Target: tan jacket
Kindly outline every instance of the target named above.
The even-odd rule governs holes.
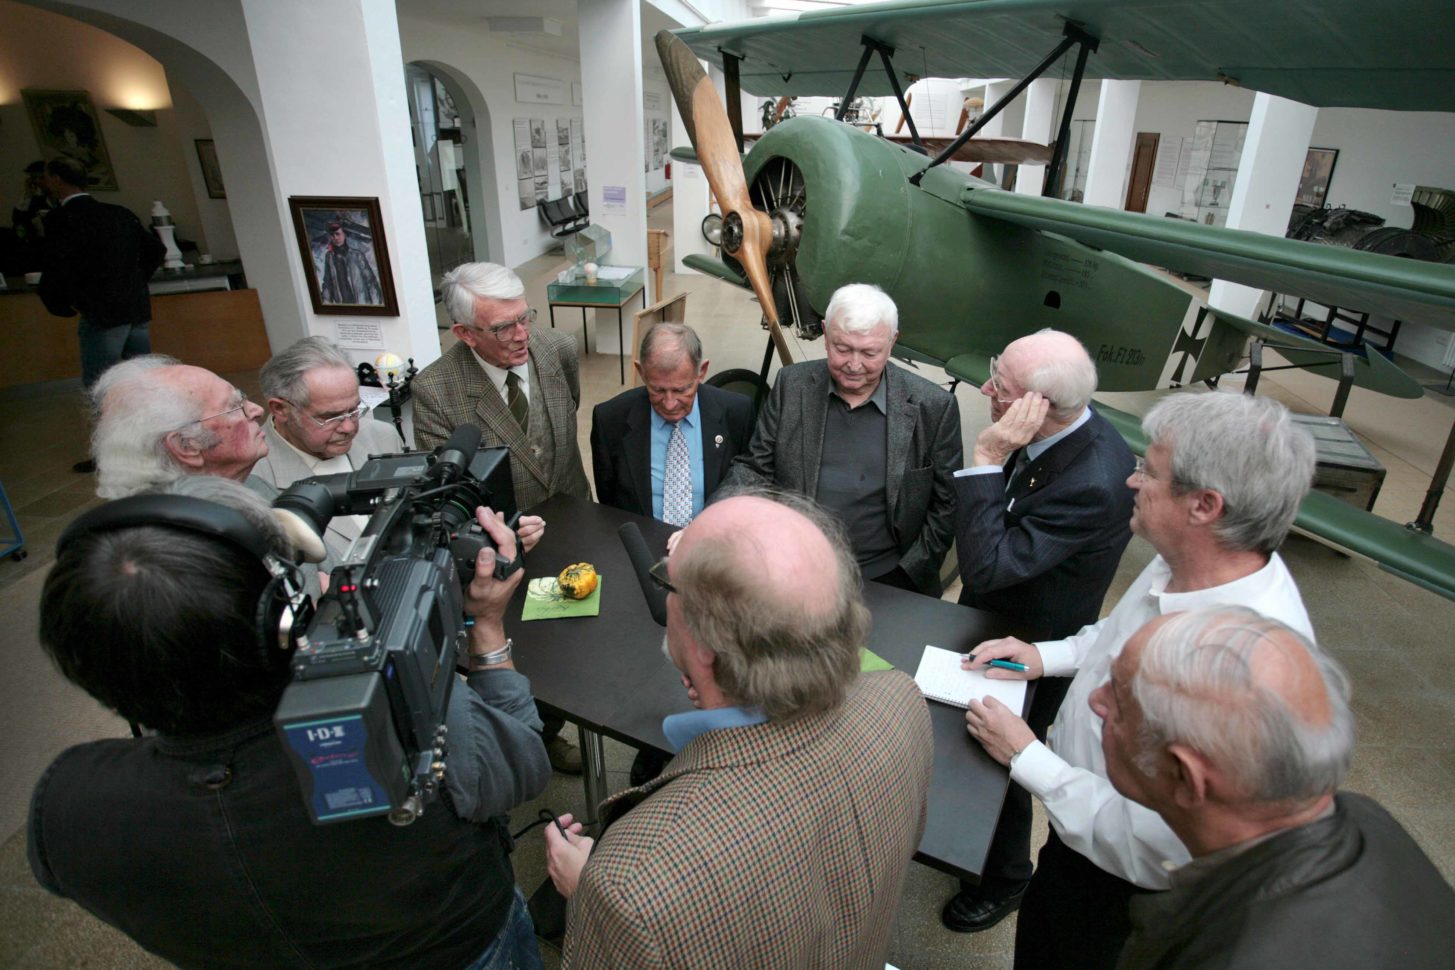
[[[532,329],[530,337],[530,435],[526,437],[468,346],[461,341],[422,371],[413,381],[415,446],[421,450],[432,450],[445,442],[456,427],[470,422],[481,429],[481,446],[509,446],[517,509],[529,509],[556,494],[568,494],[590,502],[591,496],[578,443],[576,415],[580,397],[579,370],[574,337],[549,329]]]

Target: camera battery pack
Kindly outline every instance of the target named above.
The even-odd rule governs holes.
[[[376,671],[314,680],[296,680],[287,687],[274,714],[274,725],[293,763],[312,820],[318,824],[387,813],[402,805],[409,793],[410,775],[391,717],[384,675]]]

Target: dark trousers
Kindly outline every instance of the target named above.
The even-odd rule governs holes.
[[[1031,877],[1030,841],[1032,824],[1032,796],[1020,786],[1012,782],[1008,788],[987,857],[979,891],[985,899],[1002,899],[1011,895]],[[1034,682],[1034,694],[1026,721],[1042,742],[1070,686],[1071,677],[1045,677]],[[975,885],[962,882],[962,888],[974,892]]]
[[[872,581],[896,588],[912,592],[922,593],[923,591],[917,588],[910,577],[900,566],[896,565],[887,572],[872,578]]]
[[[1052,830],[1042,852],[1018,914],[1014,964],[1015,970],[1093,970],[1114,968],[1130,931],[1129,902],[1133,895],[1147,892],[1122,879],[1106,872],[1081,854],[1067,847]]]
[[[115,363],[150,353],[149,323],[110,325],[105,321],[81,315],[77,329],[82,373],[83,387],[89,391],[103,372]]]

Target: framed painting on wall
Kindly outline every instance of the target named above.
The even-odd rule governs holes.
[[[214,199],[226,199],[226,194],[214,140],[210,139],[194,139],[200,167],[209,198]]]
[[[371,197],[290,197],[289,202],[314,312],[321,315],[355,315],[398,316],[398,306],[389,262],[379,200]]]
[[[1307,153],[1294,204],[1321,208],[1326,204],[1328,191],[1339,150],[1322,148],[1310,148]]]
[[[118,191],[116,175],[105,144],[101,126],[88,92],[84,90],[54,90],[24,89],[21,93],[42,155],[46,160],[63,155],[76,159],[85,165],[93,190]]]

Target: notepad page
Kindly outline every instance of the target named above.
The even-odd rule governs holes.
[[[927,644],[914,678],[925,697],[961,708],[967,708],[971,698],[983,701],[986,696],[992,696],[1017,714],[1023,712],[1027,681],[992,679],[986,677],[982,671],[970,671],[960,668],[962,654]]]

